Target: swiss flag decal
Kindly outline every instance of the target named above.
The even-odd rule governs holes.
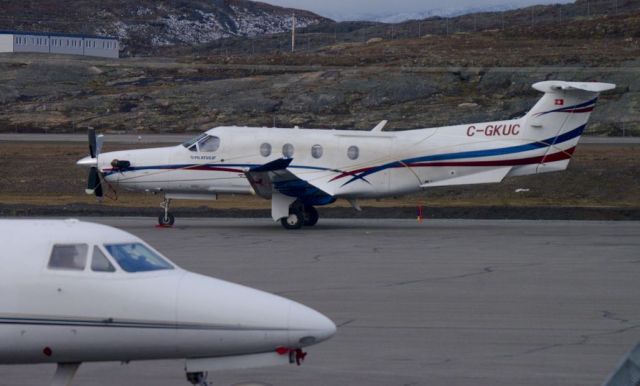
[[[557,105],[561,106],[564,105],[564,99],[555,99],[555,100],[554,104]]]

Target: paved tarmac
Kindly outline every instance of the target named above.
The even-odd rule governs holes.
[[[306,363],[302,367],[289,366],[243,371],[226,371],[209,374],[214,385],[328,386],[465,385],[600,385],[625,353],[640,340],[640,222],[428,220],[422,224],[407,220],[345,220],[322,219],[317,227],[289,232],[265,219],[178,219],[174,229],[156,229],[152,218],[100,218],[94,220],[125,229],[147,240],[184,268],[277,293],[313,307],[331,317],[340,327],[332,340],[310,348]],[[83,364],[76,378],[75,385],[185,385],[181,360],[156,362]],[[0,385],[47,385],[55,367],[51,365],[0,366]]]
[[[133,144],[137,143],[144,144],[179,144],[199,134],[200,133],[180,134],[143,134],[139,135],[129,134],[113,134],[105,133],[105,141],[112,143],[116,143]],[[87,134],[31,134],[9,133],[0,133],[0,141],[37,142],[87,142]],[[625,145],[634,144],[640,144],[640,137],[598,137],[584,136],[579,141],[584,144],[621,144]]]

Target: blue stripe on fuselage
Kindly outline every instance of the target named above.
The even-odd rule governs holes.
[[[408,164],[420,162],[424,162],[450,160],[468,158],[488,157],[493,156],[510,154],[523,152],[542,148],[561,143],[580,136],[586,127],[586,124],[575,129],[556,137],[549,138],[544,140],[527,144],[496,149],[478,150],[454,153],[449,153],[418,157],[403,160],[399,162],[397,161],[375,167],[356,175],[342,185],[342,187],[356,180],[385,169],[404,166],[404,164]]]

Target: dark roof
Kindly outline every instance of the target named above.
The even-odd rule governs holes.
[[[117,37],[95,35],[77,34],[58,33],[50,32],[36,32],[20,31],[4,30],[0,30],[0,35],[5,34],[23,35],[44,36],[68,37],[75,38],[83,38],[104,39],[117,40]]]

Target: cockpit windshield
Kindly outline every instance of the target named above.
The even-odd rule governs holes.
[[[129,272],[144,272],[151,271],[172,269],[174,268],[170,263],[153,251],[141,243],[126,243],[124,244],[108,244],[104,245],[106,249],[124,271]]]
[[[195,152],[213,152],[217,151],[220,146],[220,138],[216,136],[211,136],[205,133],[202,134],[187,141],[181,144],[190,151]]]
[[[196,143],[207,136],[207,135],[208,134],[205,133],[201,134],[188,140],[182,144],[185,148],[189,148]]]

